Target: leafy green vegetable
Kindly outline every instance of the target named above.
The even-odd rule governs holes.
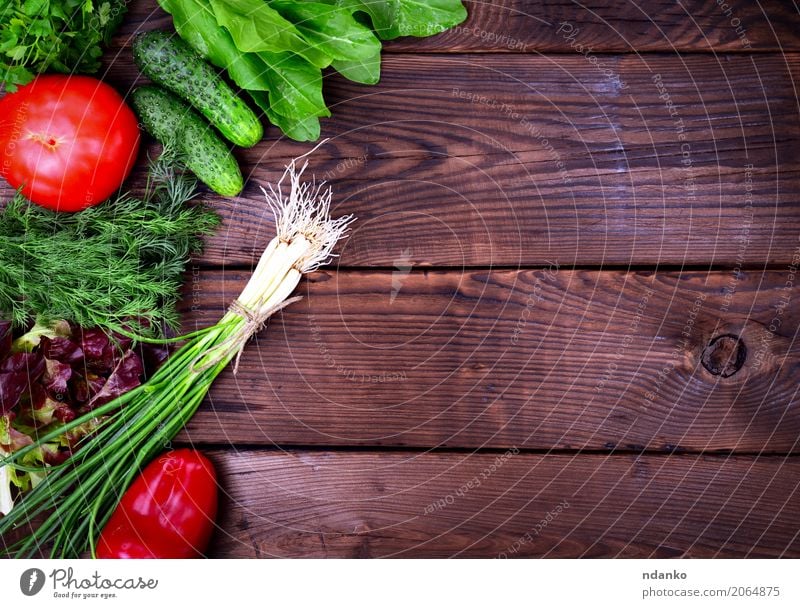
[[[463,21],[468,15],[460,0],[159,0],[160,5],[172,15],[177,32],[199,53],[218,67],[223,68],[240,88],[248,92],[270,121],[281,129],[288,137],[301,141],[316,140],[320,134],[319,117],[331,116],[322,96],[322,68],[331,66],[346,78],[359,83],[376,84],[380,78],[381,41],[404,35],[426,36],[438,33]]]
[[[341,75],[350,80],[359,83],[372,85],[378,83],[380,79],[381,61],[380,51],[374,56],[362,60],[342,61],[334,61],[332,67],[338,71]]]
[[[258,52],[263,51],[274,52],[293,51],[319,68],[327,67],[331,60],[322,51],[317,49],[301,35],[291,22],[285,19],[275,10],[262,0],[209,0],[218,24],[226,29],[231,35],[238,49],[243,52]]]
[[[269,105],[268,95],[259,91],[250,93],[259,106],[263,109],[270,122],[281,129],[288,137],[298,141],[314,141],[320,137],[321,129],[318,116],[310,116],[304,119],[297,119],[284,117],[273,110]]]
[[[49,70],[65,73],[81,72],[90,73],[96,72],[100,66],[101,46],[108,43],[111,36],[119,25],[126,10],[126,0],[0,0],[0,76],[8,91],[13,92],[18,87],[31,81],[36,74]]]
[[[84,327],[98,327],[111,331],[158,332],[162,326],[176,327],[178,322],[176,304],[179,299],[183,273],[191,254],[201,248],[201,236],[211,233],[218,223],[217,215],[201,206],[185,205],[194,195],[196,182],[192,176],[175,171],[172,162],[163,157],[151,164],[151,185],[142,199],[124,196],[74,214],[55,213],[31,204],[18,194],[0,214],[0,315],[22,326],[35,319],[44,323],[61,318]]]
[[[264,74],[265,70],[262,62],[255,54],[239,52],[229,32],[218,25],[208,0],[159,0],[162,7],[173,16],[173,21],[178,34],[201,55],[217,66],[227,70],[232,80],[242,89],[250,91],[269,91],[269,86]]]
[[[402,36],[425,37],[437,34],[464,21],[468,15],[462,3],[451,0],[337,0],[338,4],[355,11],[362,11],[369,15],[378,36],[383,40],[390,40]]]
[[[37,486],[23,496],[5,517],[0,518],[0,539],[16,528],[29,533],[15,543],[2,543],[0,554],[27,558],[44,550],[52,557],[75,557],[97,546],[97,534],[109,521],[118,501],[147,462],[163,451],[200,406],[215,379],[232,361],[235,374],[240,352],[270,316],[298,299],[290,297],[303,276],[330,262],[334,247],[348,232],[353,216],[330,217],[332,191],[313,180],[301,181],[307,164],[303,156],[289,163],[282,177],[264,191],[267,205],[276,213],[276,234],[264,250],[248,282],[229,309],[216,324],[181,337],[184,342],[143,385],[137,387],[48,432],[43,430],[31,443],[0,457],[0,466],[21,470],[28,455],[67,433],[74,432],[99,417],[105,419],[93,433],[80,442],[77,453],[64,464],[34,471],[47,473]]]
[[[231,79],[242,89],[246,90],[272,123],[280,128],[287,136],[299,141],[309,141],[319,139],[320,127],[316,111],[328,112],[323,104],[321,79],[314,84],[312,108],[312,115],[286,117],[271,107],[270,98],[271,79],[279,83],[279,74],[272,73],[262,57],[254,53],[240,53],[228,31],[218,26],[208,0],[160,0],[163,7],[172,14],[175,27],[181,37],[197,51],[215,65],[226,70]],[[289,109],[291,115],[298,115],[290,104]],[[279,87],[273,97],[281,93]],[[282,87],[285,93],[290,87]]]
[[[53,448],[52,444],[43,444],[42,446],[29,452],[20,462],[23,468],[0,465],[0,516],[9,513],[13,507],[14,503],[12,488],[17,488],[21,491],[28,491],[42,480],[44,476],[42,472],[30,472],[23,470],[32,467],[45,467],[45,452]],[[0,418],[0,459],[7,457],[15,450],[32,444],[33,440],[28,436],[18,431],[11,426],[9,418],[3,414]]]
[[[36,324],[24,334],[14,338],[9,321],[0,320],[0,460],[31,445],[44,435],[141,385],[143,379],[152,375],[169,355],[169,347],[158,344],[137,344],[125,336],[109,334],[99,328],[81,328],[62,321],[50,326]],[[72,456],[80,441],[99,427],[105,417],[93,415],[90,420],[60,434],[51,441],[42,443],[19,462],[22,467],[0,465],[0,514],[7,514],[13,506],[12,486],[24,493],[29,491],[43,479],[43,469],[62,464]],[[30,467],[36,467],[40,472],[31,471]]]
[[[311,45],[324,53],[333,60],[355,61],[368,59],[380,54],[381,44],[370,29],[355,19],[352,13],[344,7],[327,5],[319,2],[291,2],[283,1],[270,3],[279,13],[294,23],[297,29]]]
[[[322,94],[322,76],[321,71],[301,57],[288,52],[280,53],[261,52],[256,55],[263,61],[264,76],[269,84],[269,91],[271,107],[275,112],[289,118],[302,119],[315,116],[331,116]]]

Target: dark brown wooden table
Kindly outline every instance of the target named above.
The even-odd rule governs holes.
[[[358,221],[336,264],[301,283],[303,301],[281,312],[247,349],[238,374],[225,372],[179,441],[208,450],[221,471],[224,496],[214,557],[800,557],[800,347],[797,340],[800,323],[800,15],[795,4],[781,0],[651,0],[506,0],[468,3],[470,20],[458,29],[430,39],[388,43],[380,86],[362,87],[330,74],[325,93],[334,117],[323,122],[323,135],[332,139],[311,159],[313,171],[333,184],[336,214],[355,213]],[[241,198],[213,201],[225,222],[186,281],[187,329],[215,321],[238,292],[274,228],[258,187],[278,177],[285,163],[310,147],[282,139],[273,127],[260,145],[238,155],[249,182]],[[172,26],[154,0],[138,0],[108,56],[107,79],[125,93],[137,81],[128,46],[136,30]]]

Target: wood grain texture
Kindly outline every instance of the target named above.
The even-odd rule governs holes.
[[[468,22],[448,32],[425,39],[404,38],[385,44],[386,51],[423,53],[438,52],[577,52],[578,44],[595,52],[692,51],[702,52],[780,50],[800,50],[800,14],[792,4],[783,0],[726,0],[723,6],[709,0],[649,0],[645,3],[632,0],[467,0]],[[124,44],[129,36],[140,30],[171,27],[171,19],[158,8],[156,0],[133,0],[129,16],[116,39],[118,45]]]
[[[556,258],[564,265],[691,264],[695,265],[784,264],[790,260],[800,228],[800,116],[795,84],[800,74],[800,55],[603,56],[614,78],[577,56],[462,55],[434,56],[395,55],[387,59],[382,84],[363,88],[332,75],[325,91],[335,117],[325,121],[322,134],[332,140],[315,154],[310,170],[331,182],[335,192],[335,212],[356,214],[360,220],[342,250],[342,264],[352,267],[393,267],[399,258],[413,265],[480,266],[531,266]],[[203,264],[239,266],[250,263],[271,237],[271,218],[258,188],[278,178],[287,160],[307,152],[310,146],[281,140],[272,128],[267,139],[251,150],[237,152],[249,182],[241,198],[214,201],[226,223],[209,244]],[[127,55],[120,57],[110,75],[122,91],[130,90],[134,70]],[[142,163],[131,185],[142,184]]]
[[[229,498],[221,506],[222,519],[211,554],[238,557],[800,557],[800,502],[798,498],[800,462],[793,458],[622,457],[513,455],[493,454],[417,453],[350,453],[266,452],[214,453]]]
[[[326,73],[324,91],[334,117],[323,122],[323,136],[332,138],[312,159],[311,169],[334,186],[337,213],[355,213],[360,220],[341,249],[340,268],[316,273],[300,286],[304,300],[281,312],[245,351],[238,376],[226,370],[177,442],[213,447],[225,497],[213,557],[800,557],[800,439],[797,277],[800,225],[800,103],[800,12],[784,0],[725,0],[731,13],[712,0],[500,0],[468,3],[471,18],[464,26],[432,38],[387,43],[381,85],[366,88]],[[187,328],[213,323],[245,284],[248,267],[272,235],[272,222],[258,187],[277,178],[286,162],[310,146],[286,141],[272,127],[257,148],[236,152],[249,183],[241,198],[211,201],[226,221],[186,279]],[[129,54],[132,34],[172,25],[155,0],[133,0],[128,18],[107,54],[104,77],[126,95],[140,81]],[[139,162],[130,187],[142,187],[144,163]],[[660,271],[687,263],[692,271]],[[627,265],[651,269],[628,273]]]
[[[221,444],[529,448],[539,449],[730,450],[799,453],[800,419],[797,408],[800,355],[797,339],[800,311],[793,303],[798,289],[790,272],[703,273],[571,271],[555,268],[535,271],[316,272],[297,291],[306,298],[274,317],[267,330],[247,346],[236,377],[229,369],[218,378],[207,401],[181,436],[182,441]],[[244,286],[246,273],[198,271],[187,286],[186,309],[193,309],[187,330],[214,322]],[[708,370],[728,369],[723,342],[707,348],[719,336],[739,336],[747,354],[731,375]]]

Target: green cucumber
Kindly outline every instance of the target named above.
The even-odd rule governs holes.
[[[263,138],[263,127],[257,116],[205,60],[176,35],[163,31],[151,31],[138,35],[133,44],[133,56],[137,65],[148,78],[187,101],[210,121],[226,139],[239,146],[252,147]]]
[[[172,94],[155,86],[142,86],[132,92],[131,97],[132,104],[147,131],[163,144],[175,146],[185,164],[199,179],[217,193],[229,197],[237,195],[243,189],[243,178],[236,160],[226,144],[216,134],[210,125],[189,106]]]

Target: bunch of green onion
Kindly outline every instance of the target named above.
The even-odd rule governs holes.
[[[180,337],[185,342],[147,382],[114,400],[40,438],[34,443],[0,460],[0,464],[46,474],[40,483],[18,501],[10,513],[0,519],[0,535],[5,535],[16,528],[27,528],[30,533],[4,551],[9,554],[25,558],[48,550],[52,557],[76,557],[95,547],[96,539],[124,492],[144,466],[167,446],[197,410],[215,379],[241,351],[248,339],[260,330],[271,315],[298,298],[289,299],[303,275],[330,261],[334,245],[345,235],[353,216],[330,219],[331,190],[313,182],[300,183],[300,179],[307,166],[307,160],[298,171],[295,158],[275,186],[263,191],[276,219],[276,236],[263,252],[251,278],[240,295],[220,321],[214,326]],[[75,454],[63,464],[42,470],[29,468],[21,463],[25,455],[66,432],[81,425],[94,423],[107,416],[96,432],[85,439]],[[288,193],[283,193],[288,178]]]

